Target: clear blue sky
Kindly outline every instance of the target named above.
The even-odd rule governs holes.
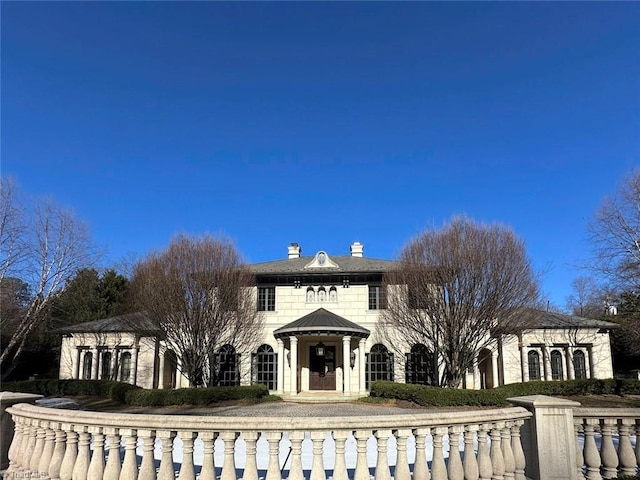
[[[139,256],[166,246],[174,233],[226,233],[250,262],[285,258],[287,244],[298,241],[307,255],[324,248],[330,255],[346,254],[352,241],[363,242],[366,256],[392,259],[414,234],[463,213],[479,221],[506,223],[524,239],[536,268],[547,270],[542,287],[552,302],[563,306],[578,263],[588,255],[586,225],[602,199],[640,160],[640,2],[585,2],[353,2],[1,2],[1,66],[2,176],[14,176],[27,195],[50,195],[89,224],[95,241],[109,249],[103,264],[111,266],[130,253]]]

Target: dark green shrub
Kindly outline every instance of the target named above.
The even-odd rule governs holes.
[[[203,406],[231,400],[242,400],[254,402],[265,399],[269,393],[267,387],[263,385],[253,385],[251,386],[217,387],[205,388],[186,388],[170,390],[140,390],[127,392],[125,402],[130,405],[139,406],[158,406],[181,405],[192,405]]]
[[[5,383],[1,384],[1,389],[7,391],[30,393],[39,394],[45,396],[96,396],[113,400],[120,402],[124,401],[127,391],[136,390],[140,390],[140,387],[125,383],[115,381],[103,380],[49,379],[34,380]]]

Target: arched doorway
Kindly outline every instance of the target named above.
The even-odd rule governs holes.
[[[166,350],[164,354],[163,380],[162,384],[162,388],[167,389],[171,389],[176,387],[177,371],[177,356],[173,350]]]
[[[493,377],[493,370],[492,353],[489,349],[483,348],[485,349],[481,349],[478,355],[478,366],[480,374],[481,388],[484,389],[489,389],[494,388],[495,384],[495,380]]]

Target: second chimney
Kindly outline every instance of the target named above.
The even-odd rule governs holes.
[[[354,242],[350,247],[350,252],[352,257],[363,257],[363,245],[359,242]]]
[[[301,249],[301,248],[298,243],[291,243],[288,247],[288,257],[289,259],[298,258],[300,257]]]

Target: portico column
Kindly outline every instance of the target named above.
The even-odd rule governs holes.
[[[161,389],[165,388],[164,383],[165,358],[166,351],[162,353],[159,353],[159,366],[158,383],[157,388]]]
[[[473,389],[480,389],[482,388],[481,384],[478,358],[477,354],[474,358],[473,363]]]
[[[499,380],[497,352],[493,351],[491,353],[492,379],[492,388],[499,386]]]
[[[547,345],[544,345],[542,349],[543,350],[544,372],[545,381],[550,381],[551,379],[551,365],[550,354],[549,349]]]
[[[284,348],[284,341],[281,339],[277,339],[278,356],[277,371],[277,394],[284,394],[284,363],[285,359]]]
[[[93,354],[93,359],[91,375],[90,379],[98,379],[98,369],[100,361],[99,356],[99,351],[96,347],[92,350]]]
[[[359,342],[358,351],[358,359],[359,381],[359,395],[366,395],[366,375],[365,352],[365,345],[366,339],[362,338]]]
[[[133,353],[132,358],[131,364],[132,363],[131,367],[132,371],[130,374],[130,379],[129,381],[134,385],[138,384],[137,383],[137,377],[138,363],[139,351],[139,347],[136,343]]]
[[[80,373],[81,359],[83,358],[82,351],[80,348],[76,348],[76,353],[74,361],[75,363],[73,366],[73,377],[71,378],[80,379]]]
[[[290,395],[297,395],[297,372],[298,360],[297,356],[298,352],[298,339],[294,336],[289,337],[290,343]]]
[[[351,391],[351,377],[350,352],[351,336],[343,336],[342,340],[343,344],[343,378],[344,386],[343,391],[344,395],[349,395]]]
[[[572,380],[575,378],[575,374],[573,360],[573,355],[570,347],[568,346],[566,347],[565,348],[565,353],[567,369],[567,374],[568,380]]]
[[[528,372],[528,359],[527,350],[524,344],[521,341],[520,346],[521,368],[521,373],[522,381],[525,382],[529,381]]]
[[[587,378],[594,378],[593,374],[592,365],[592,349],[591,347],[587,347],[587,354],[585,358],[586,365],[585,366],[585,373],[587,376]]]

